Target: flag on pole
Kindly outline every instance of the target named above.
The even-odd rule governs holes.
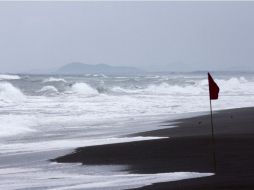
[[[217,170],[217,165],[215,151],[215,144],[214,129],[213,122],[212,105],[211,100],[215,100],[218,99],[219,94],[219,90],[220,90],[218,86],[213,79],[209,72],[208,73],[208,79],[209,87],[210,103],[211,120],[212,133],[212,137],[213,153],[214,166],[214,170],[215,174]]]
[[[215,82],[209,72],[208,74],[208,80],[209,86],[210,100],[214,100],[218,99],[219,91],[220,90],[218,86]]]

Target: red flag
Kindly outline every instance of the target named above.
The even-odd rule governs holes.
[[[208,74],[208,80],[209,86],[210,100],[213,100],[218,99],[219,91],[220,90],[218,86],[215,82],[209,72]]]

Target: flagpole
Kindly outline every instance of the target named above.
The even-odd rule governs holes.
[[[211,122],[212,136],[212,142],[213,156],[214,170],[215,174],[217,171],[217,165],[216,161],[215,146],[215,140],[214,133],[213,118],[212,108],[211,97],[210,100],[210,108]]]

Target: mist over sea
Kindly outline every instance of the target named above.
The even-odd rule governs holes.
[[[78,164],[62,164],[52,163],[47,160],[72,151],[75,147],[154,139],[158,137],[122,137],[132,133],[161,128],[161,121],[201,114],[209,111],[208,82],[206,73],[172,73],[170,74],[153,74],[129,76],[107,76],[102,74],[75,76],[47,75],[0,75],[0,189],[114,189],[121,189],[133,187],[138,187],[152,183],[159,182],[195,177],[190,174],[129,174],[126,166],[82,166]],[[213,74],[215,80],[220,87],[220,99],[213,102],[214,110],[254,106],[254,73],[243,73],[222,72]]]

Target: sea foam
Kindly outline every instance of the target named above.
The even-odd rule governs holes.
[[[82,95],[86,95],[89,96],[93,95],[97,95],[99,94],[97,90],[93,88],[89,85],[85,83],[75,83],[72,87],[72,91],[75,93]]]
[[[0,85],[0,103],[1,101],[4,102],[8,102],[10,103],[17,102],[15,103],[25,100],[25,96],[19,89],[15,87],[11,84],[6,82],[1,82]]]
[[[10,75],[4,74],[0,74],[0,80],[16,80],[20,79],[20,76],[16,75]]]
[[[62,82],[66,83],[66,80],[62,78],[49,77],[49,78],[43,80],[43,83],[54,82]]]
[[[48,151],[66,149],[80,147],[85,147],[102,145],[120,143],[132,142],[149,140],[164,139],[169,137],[159,137],[149,136],[145,137],[141,136],[137,136],[135,137],[115,137],[99,139],[78,139],[54,140],[41,142],[25,143],[27,144],[19,143],[15,143],[11,144],[1,145],[0,149],[2,153],[12,153],[17,152],[22,153],[27,152]],[[30,126],[34,124],[35,123],[31,120],[27,120],[21,121],[19,117],[17,121],[17,122],[14,123],[8,124],[7,128],[12,127],[14,131],[15,129],[16,134],[23,132],[21,131],[27,131],[25,130],[31,131],[33,131],[28,128],[29,124]],[[11,132],[6,134],[7,135],[11,135],[15,134]],[[13,124],[13,126],[9,126],[12,125]]]
[[[31,128],[34,126],[36,120],[32,117],[25,116],[19,115],[0,115],[0,137],[7,137],[16,135],[21,134],[27,133],[28,132],[32,132],[36,130]]]

